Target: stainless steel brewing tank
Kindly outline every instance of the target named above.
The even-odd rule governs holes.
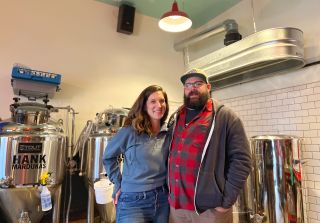
[[[88,204],[88,209],[91,213],[87,217],[87,222],[93,222],[93,212],[94,214],[93,207],[95,206],[99,213],[101,220],[101,222],[106,223],[111,223],[115,222],[115,211],[113,203],[103,204],[97,204],[95,201],[95,196],[94,192],[93,183],[97,181],[104,175],[105,171],[102,161],[103,154],[106,147],[111,138],[115,134],[107,131],[106,132],[96,133],[91,134],[86,143],[85,156],[84,154],[85,170],[85,177],[87,178],[88,196],[89,197],[88,202],[91,204]]]
[[[301,180],[301,139],[295,136],[277,135],[263,135],[261,136],[255,136],[250,139],[253,159],[253,171],[251,175],[251,186],[250,191],[254,193],[253,210],[253,214],[254,222],[273,223],[302,223],[304,222]]]
[[[34,126],[30,125],[23,125],[15,123],[8,123],[1,128],[0,133],[0,179],[11,179],[11,185],[32,185],[39,184],[40,175],[46,172],[50,172],[52,179],[51,185],[60,184],[62,183],[64,173],[65,147],[65,138],[61,132],[57,132],[55,127],[52,125],[38,125]]]
[[[124,124],[126,118],[128,113],[127,109],[119,109],[111,108],[97,114],[96,119],[94,123],[89,122],[83,131],[84,135],[89,132],[88,137],[82,137],[86,139],[83,143],[83,149],[80,144],[81,170],[80,170],[85,177],[88,188],[88,208],[87,223],[94,221],[94,207],[95,205],[99,213],[102,222],[107,223],[115,222],[115,209],[113,203],[103,204],[97,204],[95,201],[95,196],[94,191],[93,184],[97,181],[102,177],[104,177],[105,171],[102,160],[105,149],[108,143],[111,139],[118,131]],[[119,162],[120,164],[120,157]]]
[[[124,109],[119,109],[111,108],[113,109],[108,109],[103,112],[97,114],[96,122],[93,125],[88,138],[85,143],[85,147],[81,152],[80,150],[82,161],[81,159],[82,164],[81,165],[84,170],[85,175],[89,181],[94,182],[100,179],[101,174],[105,173],[104,167],[102,161],[102,157],[105,149],[107,145],[110,140],[118,131],[123,125],[128,112]]]
[[[64,176],[66,148],[65,144],[66,138],[62,130],[62,124],[55,122],[49,120],[49,114],[52,106],[29,102],[27,103],[16,103],[11,105],[12,118],[5,122],[0,122],[0,208],[10,222],[17,222],[17,219],[21,212],[28,212],[32,222],[39,222],[43,214],[40,207],[40,200],[38,186],[40,182],[40,176],[45,172],[51,173],[50,181],[48,183],[48,187],[51,192],[53,200],[53,222],[59,222],[60,206],[61,184]]]
[[[106,146],[114,134],[112,133],[95,133],[90,135],[87,142],[86,141],[86,146],[84,158],[85,166],[85,174],[89,181],[93,183],[99,180],[101,175],[105,173],[105,172],[102,160],[103,154],[106,147]]]

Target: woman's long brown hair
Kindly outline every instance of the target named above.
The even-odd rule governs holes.
[[[160,125],[162,126],[167,118],[169,110],[168,100],[166,92],[160,86],[156,85],[151,85],[143,90],[138,97],[134,103],[130,110],[127,118],[124,124],[124,126],[131,126],[136,130],[138,134],[146,133],[150,135],[152,134],[152,128],[149,116],[146,111],[146,103],[150,95],[154,93],[154,92],[161,91],[163,94],[165,100],[166,106],[166,110],[163,117],[162,117],[160,121]]]

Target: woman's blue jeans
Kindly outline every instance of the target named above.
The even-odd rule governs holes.
[[[168,191],[166,186],[162,186],[153,190],[144,192],[121,192],[118,202],[116,206],[116,222],[119,223],[167,223],[168,221],[170,207],[168,201]]]

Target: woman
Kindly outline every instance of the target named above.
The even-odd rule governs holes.
[[[160,86],[152,85],[143,90],[133,105],[129,113],[124,125],[108,144],[103,157],[103,161],[107,174],[114,185],[113,201],[116,206],[116,223],[144,223],[148,222],[159,223],[167,223],[169,214],[168,191],[166,184],[168,151],[161,147],[162,146],[166,133],[165,121],[168,115],[168,101],[166,92]],[[124,156],[122,175],[119,168],[118,158],[121,154]]]

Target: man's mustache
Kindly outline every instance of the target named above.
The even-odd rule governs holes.
[[[199,96],[201,94],[197,91],[192,91],[188,94],[188,98],[189,97],[193,95],[195,95]]]

